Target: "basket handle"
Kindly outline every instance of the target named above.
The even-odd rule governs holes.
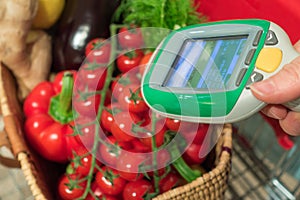
[[[7,167],[12,168],[20,168],[20,164],[18,160],[13,158],[10,158],[5,156],[0,153],[0,164],[1,164]],[[0,131],[0,148],[3,147],[5,147],[11,150],[11,146],[7,137],[7,135],[5,131]]]
[[[4,64],[0,62],[0,105],[4,123],[4,129],[7,135],[7,139],[8,139],[11,146],[11,149],[16,159],[18,153],[23,152],[28,152],[28,150],[24,138],[22,127],[23,119],[23,115],[21,109],[19,100],[17,97],[17,90],[15,78],[12,74]]]

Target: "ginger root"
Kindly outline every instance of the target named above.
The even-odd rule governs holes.
[[[38,6],[38,0],[6,0],[0,2],[0,60],[4,65],[10,69],[16,78],[18,86],[18,94],[21,101],[25,98],[32,88],[42,81],[47,79],[49,75],[52,60],[51,49],[51,37],[45,32],[41,30],[32,30],[31,28],[32,22],[36,14]]]

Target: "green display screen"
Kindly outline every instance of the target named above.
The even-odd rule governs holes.
[[[236,68],[237,64],[246,42],[248,35],[241,35],[237,36],[221,37],[199,39],[189,39],[185,40],[174,62],[168,75],[163,84],[166,87],[188,88],[207,89],[218,89],[230,87],[229,81]]]

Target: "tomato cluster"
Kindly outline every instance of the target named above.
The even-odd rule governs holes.
[[[50,106],[51,97],[58,95],[63,90],[62,77],[67,72],[60,72],[56,77],[54,82],[44,83],[37,87],[43,87],[44,91],[35,89],[25,102],[24,109],[26,116],[26,133],[37,150],[48,159],[61,162],[68,162],[68,166],[58,183],[58,192],[61,199],[74,199],[79,198],[90,199],[148,199],[182,184],[193,180],[200,175],[199,169],[193,169],[189,166],[201,164],[205,158],[199,158],[199,152],[206,148],[204,141],[207,136],[208,124],[194,124],[160,116],[151,111],[144,100],[141,91],[141,78],[152,53],[143,48],[143,39],[140,30],[121,27],[117,39],[117,47],[111,41],[100,38],[93,39],[86,47],[86,59],[78,72],[72,71],[74,82],[72,104],[73,108],[72,113],[73,119],[63,123],[51,118],[47,113]],[[51,134],[46,131],[52,123],[65,127],[66,131],[60,134],[59,138],[63,141],[60,147],[55,153],[47,155],[44,151],[58,147],[43,140],[42,136],[49,134],[51,139]],[[171,140],[178,142],[177,146],[167,148]],[[36,125],[37,118],[45,115],[48,116]],[[31,115],[35,117],[36,121],[31,122]],[[41,148],[43,142],[46,146]],[[116,65],[113,69],[109,67]]]

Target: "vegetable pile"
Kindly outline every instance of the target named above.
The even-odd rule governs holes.
[[[140,88],[142,74],[152,54],[144,45],[143,37],[139,29],[123,26],[112,25],[112,35],[118,31],[118,35],[108,40],[97,38],[90,41],[86,47],[86,59],[79,71],[69,70],[59,72],[54,78],[52,82],[48,81],[42,82],[33,89],[24,102],[24,113],[26,117],[25,128],[26,136],[32,147],[45,158],[52,161],[67,164],[66,170],[59,181],[58,186],[58,195],[63,199],[150,199],[177,186],[190,182],[201,176],[202,171],[199,167],[206,157],[199,157],[200,151],[205,151],[207,144],[203,142],[207,135],[209,125],[183,122],[169,118],[162,117],[151,111],[143,99]]]
[[[106,39],[98,37],[89,41],[85,47],[85,59],[79,69],[59,71],[51,81],[40,82],[30,93],[26,98],[23,105],[23,110],[26,118],[24,126],[26,137],[31,146],[44,158],[54,162],[60,163],[66,167],[57,184],[58,199],[122,199],[126,200],[137,199],[150,199],[175,187],[191,182],[201,176],[204,170],[201,165],[206,159],[204,155],[209,151],[210,141],[209,126],[205,124],[190,123],[160,116],[150,110],[143,98],[141,88],[141,78],[157,44],[171,29],[199,22],[199,16],[190,9],[191,5],[185,1],[131,1],[127,0],[122,2],[115,16],[124,18],[125,25],[119,25],[111,24],[110,29],[111,39]],[[135,9],[145,5],[152,7],[151,11],[160,13],[159,20],[147,15],[138,14]],[[163,28],[144,28],[144,23],[148,26]],[[142,20],[140,16],[149,16]],[[177,13],[178,8],[183,9]]]

